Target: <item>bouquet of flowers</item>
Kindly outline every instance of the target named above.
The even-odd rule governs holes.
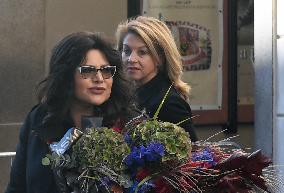
[[[66,192],[95,193],[99,192],[130,193],[144,193],[148,192],[163,193],[173,193],[178,192],[199,193],[203,192],[212,193],[254,192],[260,190],[264,192],[271,192],[277,190],[281,184],[275,181],[270,166],[271,160],[263,155],[260,150],[253,153],[246,153],[241,149],[232,147],[229,143],[200,141],[191,143],[188,133],[176,124],[158,121],[155,114],[154,118],[150,119],[145,119],[141,116],[136,118],[131,121],[121,130],[106,128],[91,128],[82,133],[73,128],[65,135],[61,141],[51,146],[52,154],[48,154],[41,162],[45,165],[50,165],[55,171],[60,189]],[[157,111],[158,113],[163,101]]]
[[[271,175],[264,175],[272,161],[266,157],[259,151],[252,153],[246,153],[240,149],[233,149],[227,144],[212,142],[200,141],[195,143],[191,143],[188,134],[180,127],[174,124],[166,122],[161,122],[155,119],[148,120],[140,120],[139,123],[130,124],[120,132],[107,128],[90,128],[76,141],[71,148],[63,153],[55,151],[51,154],[46,156],[43,160],[43,165],[50,165],[54,169],[61,172],[60,175],[66,184],[65,190],[76,192],[125,192],[132,193],[155,192],[161,193],[182,192],[251,192],[256,189],[261,189],[270,193],[269,185],[272,185]]]

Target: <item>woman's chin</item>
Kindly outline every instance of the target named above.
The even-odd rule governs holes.
[[[98,106],[99,106],[106,102],[108,100],[95,100],[91,102],[93,104],[91,105]]]
[[[133,74],[128,74],[128,79],[132,81],[138,81],[138,82],[142,79],[140,75],[139,74],[131,73]]]

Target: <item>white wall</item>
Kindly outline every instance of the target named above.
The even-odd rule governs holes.
[[[255,91],[256,103],[255,136],[257,149],[258,148],[264,149],[273,159],[274,165],[282,165],[281,167],[277,167],[277,170],[282,172],[280,182],[283,182],[284,162],[284,81],[284,28],[283,21],[284,15],[283,11],[284,5],[284,0],[274,0],[270,1],[264,0],[255,0],[255,18],[255,71],[257,87]],[[284,192],[284,186],[283,183],[277,192]]]
[[[275,49],[275,64],[276,62],[275,75],[276,75],[275,80],[276,81],[275,92],[276,100],[275,98],[276,114],[275,119],[276,123],[274,137],[274,159],[275,163],[279,164],[284,165],[284,109],[284,96],[283,98],[284,92],[284,24],[283,22],[284,14],[283,10],[284,6],[284,1],[282,0],[277,0],[277,12],[276,14],[277,18],[275,23],[276,25],[276,39],[275,44],[276,42]]]
[[[275,64],[273,58],[274,51],[273,38],[273,3],[275,0],[271,1],[263,0],[254,0],[254,34],[255,56],[254,73],[255,71],[255,149],[262,149],[266,155],[272,157],[273,132],[274,116],[274,112],[275,108],[273,105],[274,97],[274,74],[273,70]]]

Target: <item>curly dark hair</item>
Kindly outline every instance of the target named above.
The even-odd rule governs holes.
[[[126,119],[131,116],[131,108],[130,110],[132,92],[129,87],[129,84],[124,77],[122,67],[121,56],[119,52],[112,48],[111,44],[100,34],[89,32],[79,32],[77,33],[73,33],[65,37],[56,45],[52,51],[49,66],[49,74],[44,80],[40,82],[38,88],[39,88],[38,97],[40,103],[44,108],[47,113],[44,118],[43,125],[45,127],[53,127],[61,123],[66,120],[66,116],[70,118],[69,112],[72,100],[74,96],[74,74],[77,67],[85,61],[87,52],[92,49],[96,49],[100,51],[104,54],[110,65],[116,66],[116,73],[113,79],[112,89],[110,98],[103,104],[99,106],[94,106],[94,112],[104,117],[104,125],[109,126],[114,123],[115,120],[123,118]]]

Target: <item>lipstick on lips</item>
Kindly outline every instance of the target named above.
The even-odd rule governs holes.
[[[106,89],[103,87],[97,86],[93,86],[95,87],[90,87],[88,90],[93,94],[102,94]]]

